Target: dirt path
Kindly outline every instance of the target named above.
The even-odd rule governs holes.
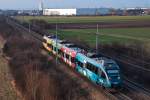
[[[3,58],[2,53],[2,49],[4,42],[2,38],[0,36],[0,100],[20,100],[18,96],[17,96],[13,87],[11,83],[12,79],[11,75],[9,71],[8,65],[6,59]]]

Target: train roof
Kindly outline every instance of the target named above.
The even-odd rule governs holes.
[[[77,52],[81,52],[85,50],[83,49],[82,49],[76,45],[72,43],[67,43],[63,45]]]
[[[53,39],[57,38],[56,37],[56,35],[49,35],[45,37],[47,37]]]
[[[56,42],[56,40],[58,44],[59,43],[63,41],[64,40],[56,39],[56,38],[52,40]]]
[[[87,56],[95,61],[99,64],[103,65],[104,68],[107,69],[111,67],[112,68],[119,68],[119,67],[114,60],[107,57],[105,57],[99,54],[93,53],[87,53]]]
[[[70,48],[77,52],[81,52],[85,50],[78,47],[72,47]]]

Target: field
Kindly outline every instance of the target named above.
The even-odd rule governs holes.
[[[140,42],[144,42],[146,43],[150,42],[150,28],[146,27],[148,28],[114,28],[100,29],[99,32],[99,43],[102,43],[103,44],[116,42],[121,43],[129,43]],[[66,29],[62,30],[59,30],[59,35],[58,33],[59,37],[64,38],[71,38],[71,39],[75,37],[80,40],[82,40],[88,42],[90,45],[94,45],[95,44],[95,40],[96,34],[95,36],[96,30],[97,29]],[[55,30],[49,30],[50,32],[55,33]]]
[[[133,21],[131,22],[136,21],[150,21],[150,16],[82,16],[74,17],[60,16],[61,17],[57,16],[50,17],[48,16],[18,16],[14,18],[16,18],[16,19],[29,22],[29,21],[33,19],[37,19],[44,20],[49,23],[57,23],[55,22],[60,23],[90,23],[105,22],[128,22]]]
[[[60,24],[58,24],[59,32],[59,37],[64,38],[68,38],[72,39],[72,38],[76,37],[77,40],[81,40],[86,42],[91,45],[95,45],[95,40],[96,26],[97,22],[101,28],[99,28],[99,43],[104,44],[117,42],[118,43],[136,43],[140,42],[149,43],[150,39],[150,16],[79,16],[75,17],[59,16],[17,16],[16,19],[20,19],[19,20],[28,22],[32,19],[39,19],[44,20],[49,23],[45,26],[48,26],[46,30],[55,33],[55,28],[56,22]]]

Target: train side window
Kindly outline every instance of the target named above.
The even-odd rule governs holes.
[[[93,73],[94,71],[94,67],[91,63],[90,65],[90,68]]]
[[[62,50],[58,49],[58,54],[61,55],[61,51]]]
[[[101,76],[102,72],[101,68],[100,70],[99,68],[98,71],[99,76]]]
[[[95,67],[95,74],[98,74],[98,69],[99,68]]]
[[[80,62],[81,67],[83,68],[83,64],[84,63]]]
[[[56,49],[58,48],[54,47],[54,51],[58,50]]]
[[[79,60],[78,62],[78,65],[83,68],[83,62],[82,64]]]
[[[52,46],[52,50],[54,50],[53,44]]]
[[[101,77],[104,79],[106,79],[106,77],[104,73],[105,72],[102,72]]]
[[[67,54],[66,53],[66,58],[69,59],[69,55]]]
[[[75,63],[79,62],[77,61],[79,60],[75,58]]]
[[[95,72],[95,66],[92,65],[92,72]]]
[[[89,69],[89,65],[88,62],[86,67],[88,68],[86,69]]]
[[[89,63],[87,63],[87,69],[90,69],[88,70],[93,71],[93,65]]]
[[[90,65],[91,64],[87,63],[87,69],[91,70],[90,69]]]

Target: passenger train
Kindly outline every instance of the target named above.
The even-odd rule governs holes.
[[[70,66],[79,73],[83,75],[93,82],[94,83],[103,87],[104,88],[111,88],[109,89],[116,88],[120,88],[122,84],[122,79],[120,73],[120,69],[116,62],[113,60],[108,58],[101,55],[99,55],[95,53],[88,52],[85,50],[72,43],[68,42],[64,40],[57,39],[53,36],[44,36],[43,39],[44,40],[43,43],[44,48],[45,48],[50,52],[51,52],[55,55],[56,55],[61,59],[67,64]]]

